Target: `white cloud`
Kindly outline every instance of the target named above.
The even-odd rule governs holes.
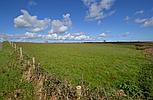
[[[59,34],[61,35],[55,33],[54,34],[44,35],[42,35],[42,39],[43,38],[50,40],[78,40],[76,41],[85,40],[95,40],[93,38],[87,35],[80,33],[81,34],[77,33],[70,33],[72,34],[68,33],[63,35]]]
[[[127,15],[124,19],[125,21],[129,21],[130,17],[128,16]]]
[[[63,19],[61,20],[53,20],[51,23],[51,29],[49,33],[53,34],[56,33],[63,33],[67,32],[70,27],[72,26],[72,22],[70,18],[70,14],[65,14],[67,15],[63,15]]]
[[[38,36],[37,35],[36,33],[26,32],[24,35],[24,37],[30,38],[34,38]]]
[[[27,41],[25,40],[29,41],[29,40],[33,41],[37,40],[37,39],[42,41],[49,40],[53,40],[60,41],[58,40],[65,41],[89,41],[94,40],[96,39],[82,32],[78,33],[74,33],[58,34],[55,33],[51,34],[40,34],[29,32],[27,32],[23,34],[8,34],[6,35],[9,40],[23,41]],[[1,34],[0,36],[1,38]]]
[[[142,24],[146,27],[148,27],[153,26],[153,17],[148,19]]]
[[[81,36],[77,36],[73,39],[76,40],[93,40],[90,36],[84,35],[79,35]]]
[[[41,37],[43,39],[50,40],[48,39],[53,40],[57,40],[57,34],[50,34],[46,35],[39,35],[39,37]]]
[[[75,36],[85,35],[87,34],[83,32],[79,32],[77,33],[73,33],[70,35]]]
[[[7,36],[5,33],[0,33],[0,38],[3,38]]]
[[[98,21],[103,19],[104,18],[108,16],[110,16],[116,12],[114,11],[112,11],[108,13],[105,12],[105,11],[109,12],[107,11],[110,10],[114,2],[114,0],[102,0],[99,2],[94,1],[96,0],[82,0],[87,7],[88,9],[86,17],[87,20],[98,20]]]
[[[136,20],[135,18],[135,23],[136,23],[140,24],[145,22],[147,20],[145,19],[141,19],[137,18]]]
[[[141,24],[141,25],[145,27],[149,27],[153,26],[153,17],[146,19],[138,19],[140,18],[135,19],[135,23]]]
[[[53,37],[49,39],[62,40],[78,40],[76,41],[85,40],[93,40],[95,39],[91,37],[87,35],[86,35],[81,32],[82,33],[68,33],[63,35],[53,34],[49,34]]]
[[[147,18],[135,18],[134,21],[135,23],[140,24],[141,27],[152,27],[153,25],[153,16],[151,16]],[[145,12],[142,10],[138,10],[140,11],[136,11],[135,14],[135,15],[139,14],[143,14]]]
[[[3,33],[0,33],[0,41],[4,41],[7,40],[7,34]]]
[[[100,5],[102,9],[106,9],[106,10],[110,9],[114,2],[114,0],[101,0]]]
[[[14,19],[14,26],[18,28],[26,28],[28,31],[33,32],[38,32],[42,31],[47,28],[50,22],[50,21],[51,20],[46,18],[42,20],[38,20],[37,16],[32,16],[25,10],[21,10],[21,11],[23,14],[19,16]]]
[[[136,11],[135,14],[143,14],[145,12],[142,10],[138,10],[140,11]]]
[[[86,18],[92,20],[99,20],[104,18],[105,16],[104,17],[104,12],[102,10],[97,4],[98,3],[95,3],[91,4],[91,6],[89,8],[88,14],[87,14]]]
[[[92,3],[96,1],[94,0],[82,0],[83,2],[86,6],[90,6],[91,4]]]
[[[108,36],[106,33],[102,33],[98,35],[100,36],[98,37],[100,37],[104,38]]]

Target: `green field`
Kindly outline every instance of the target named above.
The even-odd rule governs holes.
[[[7,100],[12,99],[10,100],[15,100],[15,95],[17,95],[18,99],[21,100],[31,100],[33,99],[32,95],[33,97],[33,88],[32,84],[22,81],[21,80],[22,76],[22,72],[21,68],[18,63],[16,59],[16,55],[15,57],[13,50],[8,43],[3,43],[3,47],[4,48],[0,49],[0,100]]]
[[[62,44],[58,43],[53,44],[29,43],[17,43],[17,45],[23,47],[24,53],[29,54],[32,58],[32,56],[36,57],[37,61],[39,61],[44,69],[50,73],[55,75],[63,79],[69,80],[70,81],[74,84],[80,84],[83,80],[88,83],[90,88],[99,87],[110,87],[113,89],[117,89],[121,88],[125,90],[126,91],[134,92],[135,93],[139,91],[139,79],[143,77],[141,71],[144,66],[149,66],[151,65],[147,65],[152,63],[151,58],[145,56],[144,52],[140,50],[136,50],[135,46],[133,45],[101,44],[68,44]]]
[[[41,67],[48,72],[63,80],[67,80],[71,82],[74,86],[82,84],[82,82],[90,88],[93,89],[97,87],[104,88],[108,96],[111,96],[116,93],[117,90],[123,89],[127,95],[133,98],[133,96],[137,97],[148,98],[153,98],[153,64],[152,57],[146,56],[144,50],[136,50],[135,45],[129,44],[131,45],[121,44],[104,44],[72,43],[31,43],[17,43],[17,46],[23,47],[24,54],[30,57],[36,57],[36,61],[41,63]],[[11,46],[8,43],[4,42],[3,47],[0,51],[0,69],[1,67],[0,74],[0,99],[13,98],[16,93],[16,91],[20,91],[18,99],[34,99],[34,88],[31,83],[27,83],[26,81],[19,81],[22,79],[22,75],[23,71],[21,66],[18,61],[15,53]]]

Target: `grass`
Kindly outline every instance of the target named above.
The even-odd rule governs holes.
[[[74,85],[80,84],[82,79],[86,82],[88,83],[89,87],[93,88],[96,87],[111,87],[113,91],[119,89],[124,89],[129,95],[133,95],[139,92],[139,79],[141,69],[145,66],[151,63],[152,63],[151,58],[146,57],[143,52],[144,51],[136,50],[134,45],[125,45],[103,44],[62,44],[58,43],[52,44],[47,44],[49,43],[44,44],[38,43],[40,44],[34,43],[18,43],[19,46],[22,46],[25,53],[30,55],[31,56],[35,56],[40,63],[41,63],[42,67],[50,73],[67,80],[71,81]]]
[[[8,43],[3,43],[3,47],[0,51],[0,100],[7,99],[11,98],[12,99],[14,98],[15,100],[15,95],[17,95],[17,98],[20,99],[24,100],[31,99],[29,100],[33,99],[33,88],[32,84],[22,81],[22,82],[20,81],[22,77],[22,71],[17,61],[16,57],[13,53],[13,50]]]
[[[151,57],[146,56],[142,50],[136,50],[136,46],[132,45],[106,44],[66,44],[62,44],[57,43],[53,44],[29,43],[17,43],[18,46],[22,46],[25,54],[31,56],[29,57],[36,56],[37,61],[41,62],[42,67],[49,73],[54,74],[62,79],[66,79],[75,85],[80,85],[83,80],[87,86],[88,84],[90,88],[94,90],[95,87],[100,87],[98,88],[104,90],[107,96],[111,96],[115,94],[118,90],[123,89],[126,93],[130,99],[140,97],[146,99],[152,99],[153,97],[153,68],[153,62]],[[3,45],[3,49],[0,49],[0,69],[1,67],[0,74],[0,99],[7,99],[11,97],[15,99],[14,97],[18,92],[18,99],[22,99],[25,100],[30,99],[34,99],[34,88],[31,83],[28,83],[24,81],[20,81],[22,77],[22,69],[16,57],[13,50],[8,43],[4,42]]]

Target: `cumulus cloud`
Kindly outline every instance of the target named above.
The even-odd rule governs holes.
[[[56,33],[63,33],[67,32],[70,27],[72,26],[72,22],[70,18],[70,14],[65,14],[64,16],[63,14],[63,19],[61,20],[53,20],[51,23],[51,29],[49,33],[53,34]]]
[[[72,33],[62,34],[64,35],[53,33],[55,34],[42,35],[42,38],[50,40],[74,40],[78,41],[83,40],[95,40],[93,38],[89,36],[84,34],[80,34],[79,36],[78,32],[76,35],[76,33]]]
[[[37,33],[26,32],[24,35],[25,38],[38,38],[38,37]]]
[[[33,33],[38,32],[40,32],[46,29],[50,24],[51,22],[51,30],[48,32],[52,34],[57,33],[63,33],[67,32],[70,27],[72,26],[72,22],[70,18],[70,14],[67,14],[63,15],[63,19],[61,20],[53,20],[51,21],[50,19],[46,18],[42,20],[40,20],[36,17],[38,16],[32,16],[25,10],[21,10],[22,14],[22,15],[19,16],[14,19],[14,26],[18,28],[24,28],[28,31]]]
[[[98,37],[100,37],[104,38],[108,36],[106,33],[102,33],[98,35],[100,36]]]
[[[106,9],[106,10],[110,9],[113,4],[114,0],[101,0],[100,4],[101,8]]]
[[[114,2],[114,0],[102,0],[99,2],[98,2],[95,0],[82,0],[87,7],[88,9],[86,17],[87,20],[98,20],[98,21],[103,19],[104,18],[108,16],[110,16],[116,12],[114,11],[112,11],[108,13],[105,12],[107,11],[108,12],[111,8]]]
[[[150,18],[146,19],[148,18],[142,19],[138,19],[140,18],[135,19],[135,23],[142,25],[140,26],[148,27],[152,27],[153,25],[153,17]]]
[[[19,16],[14,19],[14,26],[18,28],[24,28],[31,32],[38,32],[42,31],[47,28],[50,22],[50,19],[44,18],[46,19],[40,20],[36,17],[38,16],[32,16],[28,13],[29,12],[25,10],[21,10],[22,14],[22,15]]]
[[[55,40],[60,41],[58,40],[67,41],[89,41],[94,40],[96,39],[82,32],[78,33],[71,33],[59,34],[55,33],[51,34],[40,34],[29,32],[27,32],[23,34],[7,34],[7,38],[10,40],[23,41],[27,41],[25,40],[30,41],[28,40],[34,41],[38,39],[42,41],[51,40]],[[1,38],[1,34],[0,36]]]
[[[76,40],[94,40],[94,38],[89,37],[91,36],[83,35],[79,35],[81,36],[77,36],[73,39]]]

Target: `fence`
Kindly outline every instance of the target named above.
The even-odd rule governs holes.
[[[107,100],[109,99],[104,88],[97,88],[93,90],[88,88],[88,86],[86,86],[84,81],[82,80],[81,84],[79,86],[75,86],[70,83],[69,81],[60,79],[50,73],[47,72],[42,68],[40,63],[36,61],[36,58],[27,56],[23,51],[22,47],[19,47],[15,44],[17,43],[9,42],[9,44],[13,47],[17,57],[19,58],[19,61],[23,70],[23,74],[22,79],[26,80],[26,81],[30,82],[34,85],[35,93],[38,98],[38,100],[76,100]],[[110,97],[112,99],[117,97]],[[118,96],[117,98],[119,98]]]
[[[0,42],[0,50],[2,49],[2,45],[3,47],[1,40]]]

